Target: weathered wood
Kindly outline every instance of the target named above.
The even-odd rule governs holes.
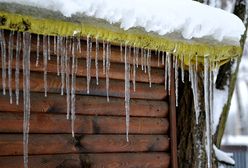
[[[112,98],[110,103],[106,101],[106,97],[90,96],[85,96],[77,95],[76,108],[76,114],[93,115],[108,115],[121,116],[125,116],[124,99],[120,98]],[[67,104],[66,103],[66,96],[61,96],[57,94],[49,94],[48,97],[44,97],[44,94],[40,93],[31,93],[31,112],[36,112],[55,113],[53,114],[62,113],[66,113]],[[166,117],[168,114],[168,103],[164,101],[154,101],[148,100],[130,99],[130,115],[133,116],[156,117]],[[9,102],[9,96],[5,96],[0,93],[0,111],[17,112],[23,112],[23,103],[16,105],[15,103],[11,104]],[[20,102],[23,102],[23,96],[20,92]]]
[[[109,78],[111,79],[124,80],[125,69],[124,64],[116,63],[111,63],[111,67],[109,73]],[[162,69],[155,68],[151,68],[151,82],[154,83],[160,83],[160,84],[164,82],[164,70]],[[42,55],[41,56],[38,66],[36,66],[36,53],[31,53],[30,65],[31,71],[39,72],[43,72],[44,71],[44,67]],[[84,59],[78,59],[78,63],[77,76],[87,76],[86,64],[86,60]],[[136,81],[139,82],[149,82],[148,74],[141,70],[141,69],[140,65],[138,69],[136,67]],[[51,60],[48,61],[47,71],[50,73],[57,73],[57,62],[56,57],[52,56],[51,55]],[[99,62],[98,65],[99,70],[98,71],[99,78],[104,78],[107,76],[103,73],[103,69],[102,62]],[[91,76],[94,77],[96,76],[95,62],[92,59],[91,66]],[[15,60],[16,62],[15,56],[13,59],[12,68],[15,68]],[[2,69],[2,62],[1,64],[2,59],[0,59],[0,66]],[[133,79],[133,73],[131,73],[131,79]],[[22,69],[22,66],[20,66],[20,69]],[[22,62],[22,60],[19,61]],[[133,68],[134,67],[130,68],[133,69]]]
[[[164,99],[167,95],[163,85],[153,84],[151,88],[150,88],[148,83],[136,83],[136,89],[135,93],[131,88],[130,94],[131,98],[148,99],[160,100]],[[43,73],[32,72],[31,74],[30,72],[30,90],[34,92],[44,92],[44,80]],[[124,81],[114,80],[110,80],[109,83],[109,96],[116,97],[125,97]],[[61,91],[61,77],[56,75],[48,74],[47,76],[47,80],[48,92],[55,93],[60,93]],[[106,96],[106,81],[102,79],[103,80],[99,80],[99,85],[96,85],[96,81],[95,80],[91,80],[90,89],[90,95]],[[81,77],[76,79],[76,94],[87,94],[86,78]],[[20,90],[22,90],[23,84],[22,86],[23,76],[21,72],[20,75]],[[13,91],[15,88],[15,80],[12,80],[12,85]],[[0,78],[1,87],[2,89],[2,78]],[[110,100],[111,102],[111,97]]]
[[[77,115],[75,122],[75,133],[97,134],[99,133],[118,134],[122,134],[126,133],[125,127],[125,117],[117,117],[95,116],[87,116]],[[30,124],[30,133],[71,133],[71,121],[66,119],[66,115],[59,115],[39,113],[31,113]],[[166,134],[168,130],[169,124],[167,118],[155,118],[135,117],[130,118],[130,134]],[[23,116],[21,113],[5,112],[0,112],[0,133],[22,133]]]
[[[29,167],[34,168],[56,168],[54,167],[61,168],[97,168],[102,167],[129,168],[133,167],[142,168],[168,168],[170,163],[170,157],[168,154],[160,152],[160,153],[157,152],[153,153],[118,153],[112,154],[108,153],[100,154],[80,154],[52,155],[45,155],[29,156]],[[0,157],[0,164],[2,168],[23,168],[23,156],[6,156],[4,157]]]
[[[95,153],[118,152],[157,152],[168,151],[169,147],[169,140],[167,136],[161,135],[129,135],[130,142],[126,142],[126,138],[125,135],[79,135],[73,138],[71,134],[55,134],[51,135],[47,134],[30,134],[29,139],[29,155],[36,154],[57,154],[80,153]],[[23,134],[1,134],[0,139],[0,156],[17,155],[23,155]]]

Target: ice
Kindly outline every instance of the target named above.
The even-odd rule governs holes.
[[[40,40],[40,36],[38,33],[37,38],[36,51],[36,68],[38,66],[39,62],[39,54]]]
[[[45,97],[47,97],[47,60],[48,62],[47,58],[48,60],[47,55],[48,57],[47,50],[48,50],[47,47],[47,36],[45,35],[43,35],[43,62],[44,66],[43,64],[44,68],[43,66],[44,76],[44,87]]]
[[[132,61],[133,67],[133,81],[132,79],[133,83],[133,89],[135,93],[136,90],[136,60],[137,54],[136,56],[137,52],[136,54],[136,49],[134,46],[133,53]]]
[[[102,55],[103,59],[102,62],[103,60],[103,74],[105,74],[106,70],[105,72],[106,65],[105,64],[106,52],[105,45],[105,41],[103,41],[103,57]]]
[[[120,46],[120,50],[121,60],[123,63],[123,47],[121,42]]]
[[[54,45],[54,54],[58,53],[56,52],[57,48],[56,42],[57,40],[57,36],[55,36],[53,37],[54,41],[53,43]]]
[[[129,47],[129,51],[128,52],[128,47],[126,43],[125,46],[125,52],[124,56],[125,66],[125,105],[126,121],[126,141],[129,142],[129,136],[128,138],[129,132],[129,125],[130,115],[129,117],[130,109],[130,65],[128,61],[129,60],[128,57],[130,58],[131,51],[131,47]]]
[[[162,65],[165,65],[165,54],[162,50]]]
[[[181,79],[184,84],[184,55],[182,53],[181,58]]]
[[[61,43],[61,64],[60,62],[61,66],[60,65],[61,69],[60,68],[61,75],[61,95],[64,95],[64,91],[65,77],[65,61],[66,63],[65,58],[66,47],[64,41],[65,41],[63,37],[62,36]]]
[[[68,49],[68,40],[70,44],[70,38],[69,40],[66,36],[65,49],[66,47],[65,54],[65,62],[66,78],[66,94],[67,110],[67,119],[71,118],[70,117],[70,57],[68,55],[68,51],[70,51],[70,49]]]
[[[72,63],[71,78],[71,121],[72,135],[74,138],[74,124],[76,116],[75,115],[75,105],[76,97],[75,93],[76,81],[75,64],[75,38],[73,39],[72,48]]]
[[[164,62],[165,60],[164,69],[164,80],[165,90],[167,90],[167,84],[168,80],[167,82],[168,78],[168,55],[165,53],[166,56]]]
[[[28,149],[29,133],[29,129],[30,111],[30,54],[31,38],[31,34],[27,32],[24,32],[23,35],[23,109],[24,113],[23,126],[23,150],[24,164],[24,168],[28,168]]]
[[[13,101],[12,98],[12,71],[13,55],[13,37],[14,33],[12,30],[9,35],[8,51],[8,83],[9,95],[10,99],[10,103],[11,105]]]
[[[51,60],[50,51],[51,47],[50,46],[50,36],[46,37],[49,39],[47,39],[48,47],[47,45],[48,51],[47,49],[48,53],[48,60]]]
[[[174,68],[175,72],[175,91],[176,103],[176,107],[178,107],[178,58],[176,56],[172,59],[174,59],[175,65],[175,70]]]
[[[60,73],[60,64],[59,66],[60,60],[60,36],[57,36],[57,52],[56,50],[57,58],[57,74],[59,77]]]
[[[99,72],[98,64],[99,50],[99,45],[98,38],[96,38],[96,49],[95,58],[95,62],[96,76],[96,84],[99,85],[98,70]]]
[[[204,98],[205,110],[205,114],[206,132],[206,144],[207,162],[208,168],[211,168],[212,166],[212,138],[211,120],[211,116],[209,108],[209,61],[207,57],[205,57],[204,60]]]
[[[234,159],[229,156],[228,153],[226,153],[217,148],[214,144],[213,146],[214,152],[216,156],[216,157],[218,160],[218,161],[227,163],[233,165],[235,165],[235,163]],[[237,137],[234,139],[238,139]]]
[[[81,40],[79,36],[77,39],[77,50],[80,54],[81,52]]]
[[[136,66],[138,69],[139,63],[139,48],[136,48],[135,57]]]
[[[146,74],[147,70],[147,59],[148,51],[146,50],[144,50],[144,71]]]
[[[6,60],[6,44],[4,34],[4,30],[0,30],[1,43],[1,47],[2,63],[2,81],[3,95],[7,94],[6,93],[6,63],[7,65]]]
[[[144,69],[144,50],[145,49],[141,48],[141,66],[142,72]]]
[[[107,100],[109,103],[109,78],[110,64],[111,50],[111,46],[110,42],[107,42],[106,53],[106,69],[105,67],[106,71],[106,86]]]
[[[16,47],[16,58],[15,73],[15,88],[16,100],[16,104],[19,105],[19,79],[20,67],[19,69],[20,63],[20,54],[22,41],[21,40],[21,33],[19,32],[17,32]]]
[[[151,83],[152,85],[151,78],[151,50],[148,49],[147,56],[147,66],[148,76],[149,86],[151,89]]]
[[[87,72],[87,94],[91,93],[90,92],[90,88],[91,74],[91,64],[92,48],[92,40],[90,36],[88,34],[87,39],[87,58],[86,62]]]
[[[167,90],[169,95],[170,95],[171,81],[171,55],[169,52],[167,55],[167,65],[168,69],[167,67],[168,77],[167,75],[168,79],[168,89]]]
[[[157,61],[159,67],[160,65],[160,51],[155,51],[157,56]]]

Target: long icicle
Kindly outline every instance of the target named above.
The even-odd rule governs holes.
[[[15,32],[11,31],[9,36],[8,51],[8,83],[9,95],[10,99],[10,103],[11,105],[13,101],[12,98],[12,71],[13,55],[13,37],[14,33]]]
[[[133,89],[135,93],[136,90],[136,59],[137,55],[135,54],[137,54],[136,49],[134,46],[133,53],[132,61],[133,67],[133,81],[132,79],[133,83]]]
[[[57,50],[56,48],[57,52],[56,50],[57,60],[57,74],[59,77],[60,73],[60,67],[59,69],[60,65],[59,67],[60,59],[60,36],[57,36]]]
[[[48,42],[47,46],[48,50],[47,49],[48,53],[48,60],[51,60],[50,51],[51,47],[50,49],[50,36],[47,36],[47,42],[48,40],[47,44]]]
[[[67,119],[71,118],[70,117],[70,57],[68,55],[69,50],[70,52],[70,48],[68,46],[68,40],[70,44],[70,38],[69,40],[67,36],[66,38],[65,47],[65,61],[66,77],[66,93],[67,109]]]
[[[24,32],[23,35],[23,109],[24,113],[23,128],[23,150],[24,164],[24,168],[28,168],[28,149],[29,133],[29,129],[30,111],[30,54],[31,38],[31,34],[27,32]]]
[[[147,67],[148,73],[149,87],[151,88],[152,83],[151,76],[151,50],[148,49],[147,56]]]
[[[168,57],[165,52],[165,56],[166,56],[164,60],[165,64],[164,62],[164,81],[165,89],[167,92],[167,87],[168,73]]]
[[[1,47],[2,63],[2,83],[3,95],[6,95],[6,43],[4,35],[4,30],[0,30],[1,38]]]
[[[39,64],[39,52],[40,48],[39,50],[40,44],[40,36],[38,33],[37,38],[36,51],[36,68]]]
[[[98,70],[99,72],[98,67],[98,61],[99,49],[99,45],[98,38],[96,38],[96,45],[95,58],[95,62],[96,76],[96,84],[99,85]]]
[[[45,97],[47,97],[47,58],[48,60],[47,55],[47,36],[45,35],[43,35],[43,62],[44,66],[43,64],[44,68],[43,66],[44,76],[44,87]]]
[[[64,95],[64,91],[65,79],[65,57],[66,47],[64,42],[64,38],[62,36],[61,43],[61,64],[60,62],[61,66],[60,66],[61,68],[60,70],[61,74],[61,95]]]
[[[170,73],[171,75],[171,65],[172,67],[171,62],[171,55],[172,54],[168,53],[167,60],[167,65],[168,69],[167,67],[168,73],[168,91],[167,89],[169,96],[170,94],[171,85],[170,87],[171,76]]]
[[[141,61],[141,68],[143,72],[144,69],[144,50],[145,49],[141,48],[141,59],[140,57]]]
[[[91,74],[91,63],[92,47],[92,41],[90,36],[88,34],[87,39],[87,61],[86,59],[87,65],[86,63],[87,71],[87,94],[91,93],[90,92],[90,88]]]
[[[19,64],[20,61],[21,41],[22,43],[21,38],[21,33],[19,32],[17,32],[16,47],[16,58],[15,73],[15,86],[16,90],[15,88],[16,100],[16,104],[19,105],[19,77],[20,69],[19,71],[20,67],[19,69],[20,64],[19,66],[20,62]]]
[[[109,102],[109,76],[110,64],[111,50],[111,46],[110,42],[107,42],[106,53],[106,69],[105,67],[106,71],[106,86],[107,98],[107,102]]]
[[[72,65],[71,80],[71,121],[72,135],[74,138],[74,126],[76,117],[75,112],[75,103],[76,97],[75,93],[76,81],[75,64],[75,38],[73,38],[72,47]]]
[[[182,53],[181,58],[181,79],[184,84],[184,55]]]
[[[103,69],[103,73],[104,75],[106,71],[105,68],[106,68],[105,64],[106,52],[105,45],[105,41],[103,41],[103,57],[102,55],[103,59],[102,62],[103,60],[103,66],[102,64]]]
[[[131,47],[129,47],[129,53],[128,51],[127,44],[125,44],[125,52],[124,56],[125,66],[125,105],[126,121],[126,141],[129,142],[129,136],[128,138],[129,132],[129,124],[130,118],[129,114],[130,110],[130,65],[128,61],[128,58],[131,52]]]
[[[175,55],[174,59],[175,61],[174,60],[175,64],[175,89],[176,103],[176,107],[178,107],[178,59]]]

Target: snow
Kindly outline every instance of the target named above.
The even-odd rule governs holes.
[[[99,1],[91,0],[69,0],[71,1],[63,0],[51,0],[46,2],[34,0],[0,0],[0,2],[17,3],[36,7],[45,8],[55,11],[59,11],[65,16],[69,17],[75,14],[82,14],[105,20],[112,24],[119,23],[121,28],[125,30],[135,27],[139,27],[143,28],[148,32],[155,32],[160,35],[164,35],[175,32],[180,34],[184,39],[201,38],[214,39],[220,41],[228,40],[238,44],[239,40],[245,29],[244,25],[240,19],[231,13],[190,0],[156,0],[152,1],[148,0],[97,0]]]
[[[214,145],[213,146],[213,147],[216,157],[218,160],[219,161],[227,163],[233,165],[235,164],[235,161],[226,153],[220,150]]]
[[[234,135],[236,136],[232,135],[226,135],[228,136],[224,136],[222,142],[223,145],[241,145],[248,146],[248,135]]]

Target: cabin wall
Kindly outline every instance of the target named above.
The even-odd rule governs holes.
[[[141,70],[141,64],[136,71],[136,91],[133,90],[133,86],[131,81],[131,88],[129,142],[126,142],[125,106],[124,102],[125,92],[124,85],[125,87],[125,66],[124,62],[121,58],[120,47],[112,45],[111,50],[111,62],[109,74],[109,91],[110,101],[107,103],[106,94],[106,74],[103,73],[102,56],[102,43],[100,43],[99,57],[98,63],[99,85],[96,84],[95,51],[95,43],[93,42],[92,51],[91,74],[90,93],[87,95],[87,78],[86,67],[87,45],[85,40],[81,41],[82,54],[76,51],[78,66],[76,84],[76,104],[75,137],[72,137],[71,130],[71,121],[66,119],[67,106],[66,95],[61,96],[61,75],[57,76],[57,56],[54,50],[53,36],[49,38],[51,42],[50,46],[51,60],[48,61],[47,69],[48,73],[47,77],[48,93],[47,97],[44,96],[44,70],[42,48],[42,40],[40,40],[39,57],[39,63],[36,67],[37,45],[37,36],[32,34],[31,57],[31,75],[30,79],[31,99],[30,133],[29,136],[29,166],[37,168],[46,167],[126,167],[171,167],[171,161],[170,116],[169,97],[164,88],[164,65],[158,61],[158,57],[153,54],[151,58],[151,78],[152,86],[149,88],[149,79],[148,74]],[[0,164],[2,168],[23,167],[23,97],[22,92],[20,92],[20,101],[19,105],[15,105],[15,65],[16,61],[14,56],[12,64],[12,74],[13,104],[9,104],[8,87],[6,95],[0,94]],[[20,75],[20,91],[22,91],[22,69]],[[5,37],[7,43],[9,32],[5,30]],[[16,44],[16,33],[14,36],[14,48]],[[0,85],[2,89],[2,78],[0,78]],[[133,79],[133,71],[131,71],[131,79]],[[2,61],[0,64],[2,73]],[[130,61],[132,64],[132,56]],[[133,66],[131,63],[131,70]]]

